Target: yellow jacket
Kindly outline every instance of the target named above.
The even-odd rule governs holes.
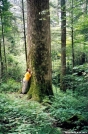
[[[24,77],[24,80],[30,81],[28,80],[31,78],[31,74],[28,72],[27,71]]]

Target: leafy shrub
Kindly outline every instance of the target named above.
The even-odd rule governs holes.
[[[8,77],[9,77],[18,81],[21,81],[22,77],[22,73],[21,68],[15,65],[14,67],[9,67],[8,70],[7,74],[8,72]]]
[[[88,122],[88,114],[87,110],[88,104],[87,97],[79,96],[78,97],[76,96],[75,95],[73,92],[68,90],[67,93],[60,92],[56,95],[55,96],[54,100],[51,102],[53,102],[51,108],[50,107],[49,112],[51,113],[51,117],[52,116],[56,119],[57,125],[58,126],[60,127],[61,126],[62,128],[63,124],[67,123],[66,124],[70,122],[69,127],[73,122],[75,126],[76,131],[80,126],[82,127],[79,129],[83,130],[83,128],[84,130],[83,125],[87,128]],[[75,117],[77,118],[75,121]],[[81,126],[80,124],[84,124]],[[70,119],[74,118],[73,119],[73,120]],[[65,125],[64,128],[66,127]]]
[[[18,133],[25,134],[51,134],[52,131],[52,134],[61,134],[60,130],[58,130],[52,126],[52,118],[48,115],[50,114],[46,113],[43,111],[44,107],[40,104],[36,102],[19,99],[17,96],[16,99],[13,95],[13,94],[10,96],[5,96],[4,94],[0,94],[0,103],[3,105],[0,105],[0,124],[2,124],[0,128],[0,132],[3,133],[14,134]]]
[[[8,64],[7,77],[14,79],[17,81],[21,81],[22,75],[22,69],[23,71],[22,66],[23,66],[24,67],[24,63],[20,63],[21,61],[20,60],[22,59],[19,60],[18,56],[15,56],[11,54],[9,54],[7,58]],[[4,73],[4,75],[5,75],[5,74]],[[3,77],[4,77],[4,76],[3,75]],[[23,65],[22,65],[22,64],[23,64]]]
[[[6,83],[1,83],[0,88],[0,92],[6,92],[4,91],[9,92],[15,92],[19,90],[21,86],[22,85],[18,82],[17,82],[13,79],[8,79]]]

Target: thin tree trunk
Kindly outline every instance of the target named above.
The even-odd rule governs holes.
[[[73,33],[73,0],[72,1],[72,8],[71,17],[72,15],[71,20],[71,25],[72,25],[71,29],[71,33],[72,37],[71,35],[72,43],[72,69],[74,66],[74,46]]]
[[[27,53],[26,40],[26,35],[25,22],[24,9],[24,4],[23,0],[22,1],[22,9],[23,21],[24,34],[24,39],[25,51],[26,63],[27,61]]]
[[[86,0],[85,5],[85,12],[87,15],[87,12],[88,0]]]
[[[3,71],[2,69],[3,74],[4,72],[6,77],[7,73],[7,69],[6,56],[5,44],[4,37],[4,27],[3,23],[2,12],[1,14],[1,18],[2,30],[2,36],[3,44],[2,42],[3,46],[4,58],[4,63],[3,61],[4,65],[3,63],[4,69]]]
[[[66,90],[65,82],[64,81],[64,77],[66,73],[66,7],[65,0],[61,0],[61,70],[60,83],[60,89],[64,91]]]
[[[2,60],[1,47],[1,39],[0,41],[0,82],[1,84],[2,73],[2,69],[1,71],[2,67]]]

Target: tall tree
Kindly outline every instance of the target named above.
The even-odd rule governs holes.
[[[28,54],[27,65],[32,69],[33,73],[31,81],[30,89],[28,93],[29,98],[33,98],[35,100],[40,101],[46,96],[53,95],[52,87],[51,74],[51,50],[50,33],[50,21],[49,4],[49,0],[42,0],[44,1],[38,0],[27,0],[27,9],[28,23],[27,21],[28,27],[28,38],[27,42],[28,46]]]
[[[72,7],[71,16],[71,35],[72,47],[72,67],[74,67],[74,46],[73,33],[74,33],[73,30],[73,0],[72,1],[72,5],[71,9]]]
[[[7,68],[6,59],[6,51],[5,43],[4,39],[5,41],[4,29],[4,25],[5,19],[4,21],[5,17],[4,18],[5,14],[4,16],[5,12],[5,8],[6,10],[8,9],[4,7],[8,7],[6,5],[7,1],[4,1],[2,0],[2,5],[0,13],[1,12],[0,16],[1,14],[1,32],[2,36],[1,34],[2,38],[3,49],[4,55],[4,62],[3,60],[5,70],[3,70],[6,72],[5,75],[7,72]],[[2,71],[2,72],[3,72],[3,71]]]
[[[1,84],[2,72],[2,60],[1,47],[1,38],[0,41],[0,82]]]
[[[65,0],[61,0],[61,71],[60,82],[60,86],[61,90],[65,91],[66,89],[64,79],[64,77],[66,73],[66,7]]]
[[[0,3],[0,19],[1,23],[0,27],[1,35],[0,35],[2,39],[1,44],[1,48],[3,45],[3,50],[2,48],[0,49],[4,52],[0,53],[2,54],[2,59],[1,57],[2,62],[1,63],[3,64],[0,64],[4,66],[0,68],[4,69],[2,71],[4,74],[5,76],[7,73],[7,64],[6,49],[5,38],[7,37],[9,32],[8,31],[10,30],[8,30],[11,26],[10,27],[11,22],[10,17],[12,15],[9,10],[10,8],[10,2],[9,4],[8,0],[1,0]]]
[[[24,1],[22,0],[22,9],[23,21],[24,34],[24,39],[25,51],[26,63],[27,61],[27,53],[26,40],[26,33],[25,24],[25,20],[24,7]]]
[[[88,10],[87,12],[88,8],[87,10],[88,6],[87,8],[88,4],[88,0],[85,0],[85,7],[84,11],[87,15]]]

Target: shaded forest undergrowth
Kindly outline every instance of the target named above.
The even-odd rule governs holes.
[[[58,88],[58,93],[56,94],[55,92],[55,96],[50,102],[47,97],[41,104],[37,102],[31,100],[27,100],[27,95],[18,94],[17,92],[4,92],[0,93],[0,134],[45,134],[62,134],[66,132],[80,132],[85,134],[88,133],[88,101],[86,96],[78,96],[77,94],[73,94],[73,92],[68,90],[66,93],[60,92]]]

